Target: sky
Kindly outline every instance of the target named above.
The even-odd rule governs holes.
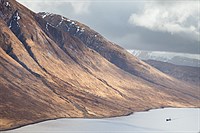
[[[200,0],[33,0],[16,0],[35,12],[48,12],[62,15],[66,17],[71,19],[76,20],[87,25],[91,28],[103,35],[104,37],[126,49],[137,49],[141,50],[162,51],[180,52],[187,53],[191,53],[200,54],[200,37],[199,39],[200,31]]]

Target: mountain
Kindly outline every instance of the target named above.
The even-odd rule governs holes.
[[[200,85],[200,67],[184,66],[179,65],[175,65],[171,63],[164,62],[152,60],[146,60],[145,62],[156,68],[164,73],[165,73],[173,77],[183,81],[199,87]]]
[[[5,130],[44,120],[66,117],[84,117],[97,118],[127,115],[135,111],[140,111],[168,106],[177,107],[200,107],[198,91],[200,88],[192,86],[167,75],[130,54],[126,50],[111,42],[87,26],[79,22],[58,15],[46,13],[35,13],[14,0],[0,0],[0,74],[1,72],[0,81],[0,130]]]
[[[151,51],[135,50],[128,50],[130,53],[142,60],[153,60],[165,62],[171,63],[177,65],[187,66],[200,67],[200,58],[199,54],[195,54],[181,53],[170,52],[160,51]]]

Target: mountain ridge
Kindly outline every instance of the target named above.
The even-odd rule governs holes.
[[[192,85],[194,85],[199,86],[200,80],[200,67],[185,66],[179,65],[175,65],[171,63],[164,62],[153,60],[144,60],[144,61],[152,66],[153,66],[163,72],[173,77],[188,83]]]
[[[160,73],[155,69],[151,67],[147,64],[143,62],[142,62],[135,57],[131,56],[126,50],[111,42],[105,39],[98,33],[94,31],[88,27],[76,21],[65,18],[59,15],[46,13],[42,12],[44,13],[37,13],[41,16],[49,23],[51,24],[51,26],[55,27],[62,31],[66,32],[65,27],[67,27],[67,31],[70,35],[77,36],[85,45],[99,53],[101,55],[109,61],[118,67],[125,71],[148,81],[153,83],[160,84],[161,81],[162,83],[162,78],[161,80],[157,78],[156,77],[156,76],[160,76],[167,79],[162,85],[164,84],[169,86],[170,78],[171,78],[170,76],[169,80],[167,75],[163,75]],[[75,33],[77,32],[76,27],[81,28],[79,27],[84,27],[84,30],[88,32],[84,32],[80,35]],[[68,30],[68,28],[71,26],[76,29]],[[148,72],[150,71],[154,71],[155,75],[151,75],[152,72]],[[64,23],[63,18],[64,19],[68,22],[66,23]],[[113,59],[114,56],[117,59]],[[55,18],[57,19],[51,19],[53,18],[51,17]],[[60,17],[60,21],[58,21]],[[101,46],[100,48],[99,50],[99,46]],[[140,70],[136,69],[140,68]],[[65,24],[61,25],[62,23]],[[156,78],[156,80],[153,79]],[[85,33],[86,35],[83,34]]]
[[[200,58],[199,54],[180,53],[171,52],[163,51],[153,51],[137,50],[126,50],[128,51],[135,56],[142,60],[155,60],[165,62],[171,63],[176,65],[189,66],[200,67]]]

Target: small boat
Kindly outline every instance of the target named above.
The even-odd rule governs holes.
[[[171,118],[166,118],[166,121],[171,121]]]

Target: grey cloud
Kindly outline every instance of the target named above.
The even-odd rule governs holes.
[[[88,9],[88,13],[79,14],[75,13],[72,7],[69,2],[53,2],[41,1],[41,0],[34,2],[21,0],[17,0],[23,2],[27,4],[26,6],[30,8],[36,12],[42,11],[46,11],[62,15],[71,19],[77,20],[87,25],[98,32],[102,34],[103,36],[127,49],[133,49],[154,50],[171,51],[178,52],[195,53],[199,53],[199,43],[190,37],[188,37],[189,35],[184,33],[174,34],[166,33],[158,31],[154,31],[147,29],[143,27],[138,27],[129,23],[128,20],[132,13],[137,13],[144,9],[145,1],[139,2],[135,1],[129,2],[131,1],[124,1],[120,0],[113,2],[93,0],[94,1],[86,1],[91,3]],[[198,23],[192,18],[187,21],[188,25]],[[165,3],[159,1],[158,4],[169,4],[169,2]]]

